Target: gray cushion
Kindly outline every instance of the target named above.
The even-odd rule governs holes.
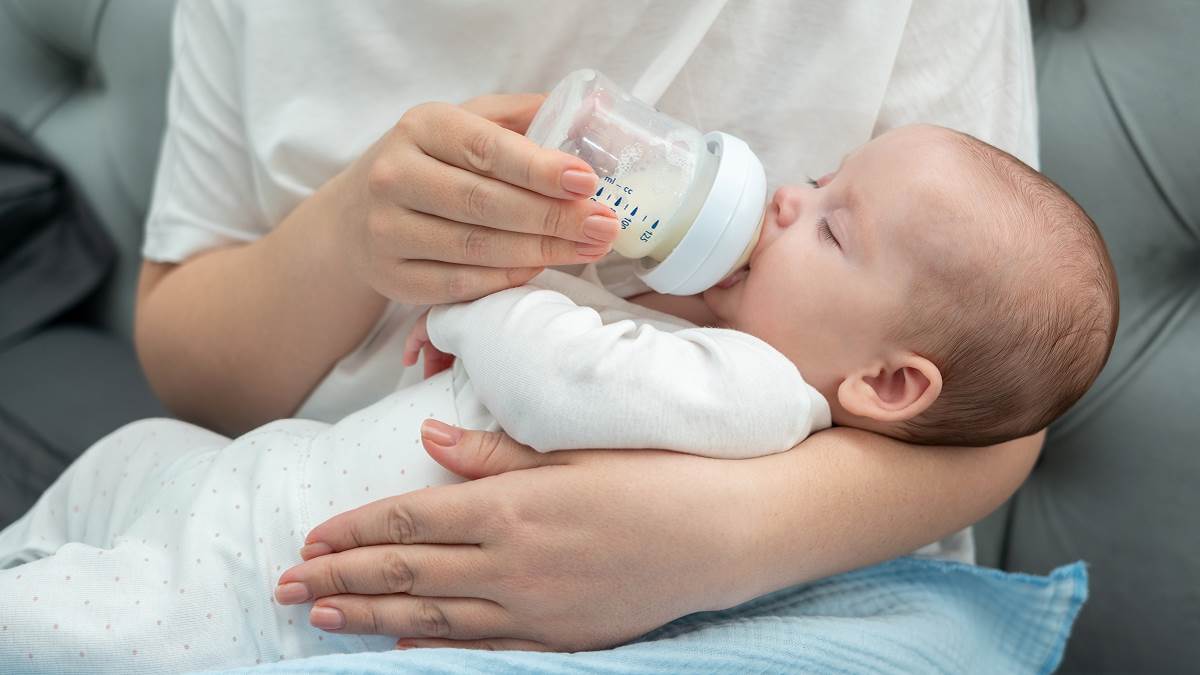
[[[1112,358],[1094,389],[1050,431],[1042,461],[1012,503],[1002,564],[1011,569],[1042,572],[1079,557],[1091,563],[1092,594],[1078,621],[1063,664],[1063,672],[1179,670],[1200,663],[1200,548],[1196,520],[1200,502],[1200,299],[1200,113],[1200,2],[1133,3],[1125,0],[1059,1],[1035,7],[1043,169],[1082,203],[1104,233],[1118,271],[1122,318]]]
[[[100,437],[128,421],[165,412],[147,388],[130,343],[140,241],[165,114],[165,87],[170,65],[170,23],[173,1],[109,0],[0,0],[0,111],[18,121],[42,147],[55,156],[79,186],[120,251],[116,268],[83,316],[93,327],[61,328],[33,337],[0,353],[0,509],[0,524],[24,510],[75,456]]]
[[[23,513],[76,456],[101,437],[122,425],[140,418],[166,415],[142,376],[130,344],[126,340],[87,326],[66,325],[50,328],[0,353],[0,446],[4,453],[0,475],[0,528]]]

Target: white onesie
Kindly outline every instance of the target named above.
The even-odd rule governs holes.
[[[582,448],[663,448],[717,457],[748,457],[786,450],[831,421],[828,405],[785,357],[757,338],[730,330],[704,328],[624,301],[595,285],[548,270],[530,284],[470,303],[434,308],[427,324],[434,345],[459,357],[452,370],[398,391],[333,425],[307,420],[279,420],[233,440],[176,420],[149,420],[128,425],[89,448],[19,521],[0,533],[0,672],[176,671],[224,668],[327,653],[391,649],[393,638],[325,633],[307,625],[307,606],[279,606],[271,597],[278,574],[295,564],[306,532],[330,516],[383,497],[460,480],[429,459],[419,444],[419,423],[428,416],[469,428],[500,428],[539,450]]]

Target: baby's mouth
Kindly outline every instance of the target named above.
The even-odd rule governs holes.
[[[726,289],[731,287],[744,280],[749,275],[750,266],[746,265],[732,273],[716,285],[717,288]]]

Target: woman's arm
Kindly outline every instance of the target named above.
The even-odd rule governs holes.
[[[583,198],[593,187],[596,176],[578,159],[538,147],[511,129],[525,126],[541,103],[540,95],[484,96],[465,105],[427,104],[413,108],[360,158],[310,196],[268,234],[252,243],[228,246],[189,258],[180,265],[145,263],[139,287],[135,342],[154,391],[181,417],[233,434],[293,412],[334,363],[362,341],[389,298],[409,305],[471,299],[527,281],[545,265],[587,262],[604,255],[617,231],[616,221],[605,208]]]
[[[860,430],[839,428],[815,436],[787,456],[768,457],[755,471],[759,486],[773,497],[752,502],[755,521],[759,526],[753,536],[760,540],[756,549],[763,558],[744,561],[746,578],[758,580],[759,588],[743,588],[743,600],[795,583],[809,581],[903,555],[981,520],[1008,499],[1028,476],[1040,452],[1045,432],[986,448],[954,448],[911,445]]]
[[[389,299],[409,305],[472,298],[526,281],[543,265],[594,260],[616,235],[617,221],[602,207],[587,200],[597,179],[584,161],[538,147],[520,134],[541,104],[541,95],[483,96],[460,106],[432,102],[412,107],[371,146],[281,218],[260,196],[263,178],[255,168],[257,141],[244,104],[244,66],[238,58],[243,27],[239,6],[208,2],[179,2],[173,30],[173,66],[168,95],[168,116],[143,249],[147,258],[139,288],[135,338],[150,383],[168,406],[183,417],[232,434],[293,412],[335,362],[362,341]],[[320,161],[294,170],[308,177],[324,169]],[[308,187],[293,171],[288,193]],[[599,213],[604,216],[585,233],[582,221]]]
[[[422,429],[426,450],[448,468],[475,481],[391,497],[335,517],[313,529],[301,554],[308,560],[282,574],[276,597],[290,604],[318,599],[310,616],[313,626],[331,630],[399,636],[402,643],[423,646],[580,650],[615,645],[688,613],[730,607],[764,593],[904,554],[974,522],[999,506],[1026,477],[1038,454],[1042,434],[990,448],[963,449],[913,446],[861,431],[837,429],[819,433],[786,453],[735,462],[653,451],[536,453],[501,434],[463,431],[428,421]]]
[[[337,254],[336,177],[291,213],[274,231],[253,243],[216,249],[178,264],[144,262],[139,282],[135,333],[139,356],[154,390],[174,412],[184,419],[233,435],[293,412],[332,365],[361,341],[382,311],[387,299],[355,276]]]

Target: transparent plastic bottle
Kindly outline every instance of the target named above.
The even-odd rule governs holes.
[[[757,240],[766,201],[765,175],[761,162],[743,141],[722,131],[704,134],[631,96],[595,70],[579,70],[568,75],[553,89],[525,134],[542,146],[557,149],[585,160],[601,179],[593,199],[611,208],[622,225],[613,249],[624,257],[638,259],[637,275],[658,292],[686,295],[704,291],[744,264]]]

